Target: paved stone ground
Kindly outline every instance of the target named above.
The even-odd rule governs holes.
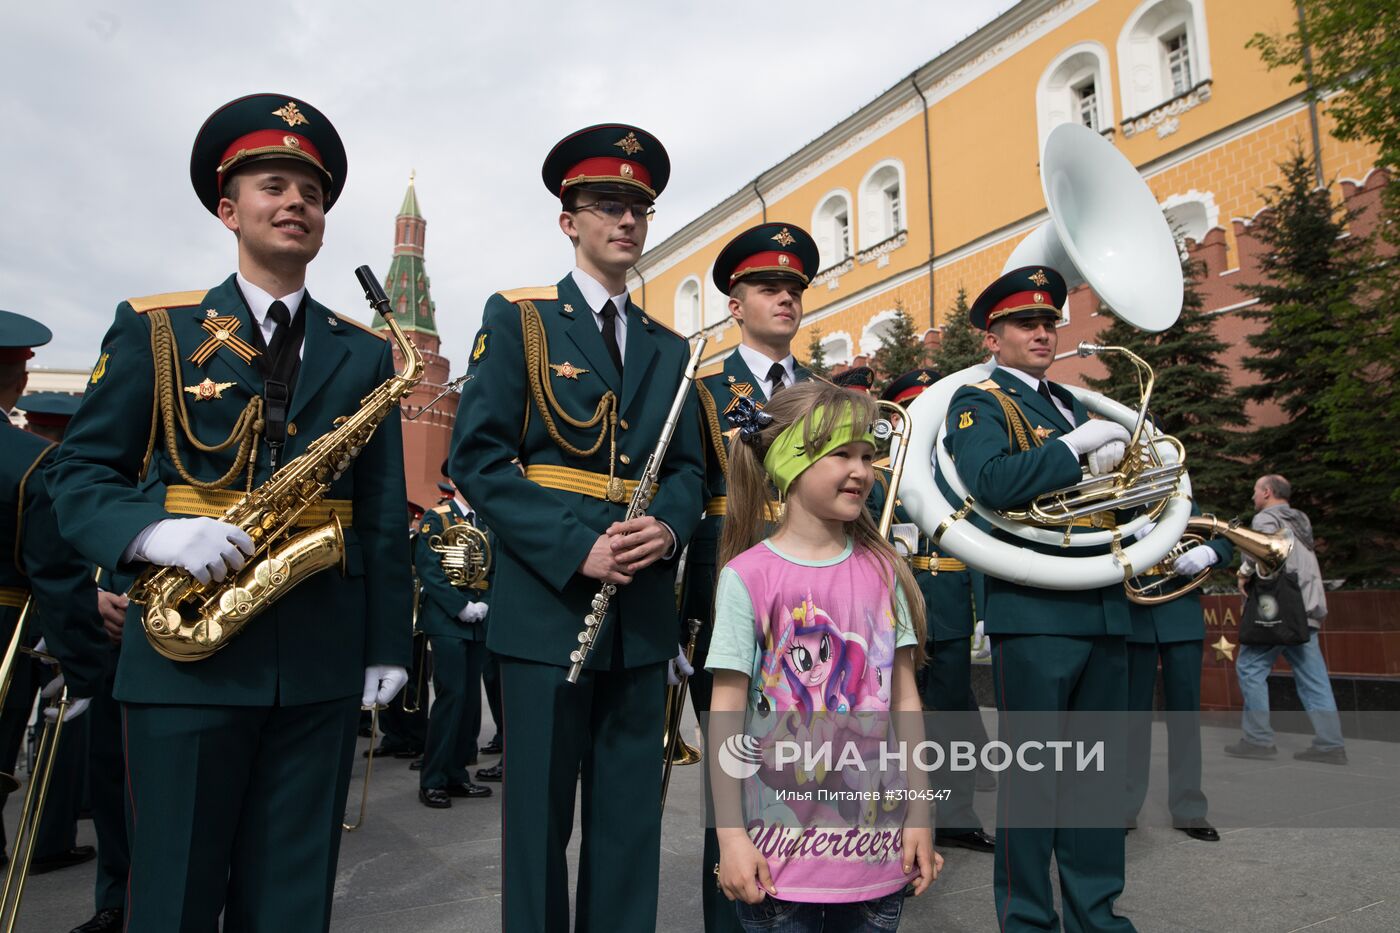
[[[1219,748],[1238,737],[1232,728],[1205,728],[1205,788],[1224,839],[1215,845],[1193,841],[1169,827],[1165,803],[1165,732],[1158,722],[1154,739],[1153,784],[1139,830],[1128,837],[1128,886],[1117,907],[1142,931],[1393,931],[1400,930],[1400,817],[1400,745],[1351,740],[1349,768],[1295,762],[1288,753],[1306,746],[1307,736],[1279,733],[1280,758],[1264,763],[1221,757]],[[417,774],[403,761],[377,763],[367,824],[343,841],[333,928],[338,933],[380,933],[401,928],[426,933],[498,930],[499,920],[499,797],[456,801],[448,811],[427,810],[416,801]],[[698,767],[675,769],[664,824],[658,930],[679,932],[701,930],[699,895],[703,811]],[[996,930],[991,898],[991,856],[951,849],[944,872],[928,894],[907,904],[903,929],[948,932]],[[30,879],[20,931],[64,933],[90,916],[93,872],[91,864]],[[1249,812],[1261,780],[1281,785],[1288,793],[1278,809],[1293,817],[1230,823],[1230,814]],[[987,820],[995,794],[978,794],[977,808]],[[91,823],[81,823],[79,842],[92,843]],[[4,815],[13,826],[18,800],[13,797]]]

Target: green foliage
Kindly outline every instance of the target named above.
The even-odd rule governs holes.
[[[807,358],[803,365],[815,375],[824,378],[829,378],[830,370],[822,340],[822,333],[820,329],[813,329],[810,338],[807,348]]]
[[[873,392],[877,395],[890,380],[927,363],[927,349],[915,327],[913,320],[904,309],[901,302],[896,301],[896,316],[889,331],[881,337],[880,345],[873,356],[872,365],[879,378]]]
[[[932,355],[932,364],[942,375],[949,375],[985,360],[990,356],[984,346],[984,337],[982,332],[973,328],[969,319],[969,305],[966,289],[961,286],[941,330],[941,343]]]
[[[1265,247],[1260,256],[1261,284],[1243,287],[1258,303],[1240,313],[1265,325],[1262,331],[1247,338],[1253,352],[1243,363],[1260,381],[1241,390],[1247,400],[1279,406],[1286,418],[1283,424],[1260,427],[1242,438],[1233,451],[1254,461],[1257,473],[1279,472],[1293,483],[1293,504],[1309,513],[1322,545],[1320,554],[1326,576],[1373,577],[1393,569],[1400,463],[1394,454],[1397,429],[1395,307],[1392,299],[1371,287],[1377,266],[1369,242],[1345,233],[1351,216],[1333,203],[1328,189],[1315,187],[1314,165],[1300,150],[1282,168],[1284,179],[1264,193],[1268,209],[1257,217],[1252,232]]]
[[[1203,311],[1204,301],[1196,287],[1205,272],[1204,263],[1182,257],[1184,288],[1182,315],[1173,327],[1159,334],[1147,334],[1117,319],[1095,337],[1099,343],[1127,347],[1145,360],[1155,371],[1155,384],[1149,410],[1159,429],[1178,438],[1184,444],[1194,497],[1204,512],[1230,519],[1249,507],[1249,493],[1254,477],[1245,463],[1221,454],[1247,420],[1242,400],[1232,387],[1229,371],[1218,357],[1229,346],[1214,334],[1214,318]],[[1140,396],[1136,369],[1122,354],[1105,354],[1099,358],[1109,370],[1107,378],[1085,380],[1092,388],[1125,405],[1136,407]]]

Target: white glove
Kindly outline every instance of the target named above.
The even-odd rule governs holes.
[[[362,707],[386,707],[408,681],[408,675],[406,669],[400,666],[378,665],[371,665],[365,668],[364,686],[362,696]]]
[[[990,643],[985,633],[984,627],[985,625],[984,620],[978,620],[975,625],[974,632],[972,656],[975,659],[985,659],[990,657]]]
[[[46,654],[46,639],[41,637],[37,644],[35,645],[33,650],[39,654]],[[44,659],[40,658],[41,662],[57,666],[57,660]]]
[[[1090,473],[1095,476],[1101,476],[1109,473],[1116,469],[1123,460],[1126,453],[1126,446],[1123,442],[1113,441],[1089,452],[1087,457]]]
[[[1203,543],[1192,548],[1173,562],[1173,570],[1176,574],[1187,577],[1194,577],[1202,571],[1218,562],[1219,557],[1216,551]]]
[[[475,602],[469,601],[459,613],[457,617],[458,621],[469,624],[481,621],[487,616],[489,609],[489,605],[484,602]]]
[[[252,540],[245,532],[235,526],[207,517],[195,517],[164,520],[153,525],[140,548],[140,556],[152,564],[181,567],[206,585],[211,579],[221,582],[232,572],[240,571],[255,550]]]
[[[679,685],[681,676],[689,677],[694,674],[694,668],[686,658],[684,651],[680,651],[676,657],[668,661],[667,684],[674,686]]]
[[[1120,442],[1125,445],[1131,436],[1125,427],[1115,422],[1099,419],[1090,419],[1070,432],[1059,437],[1079,458],[1111,442]]]
[[[62,721],[67,723],[83,714],[90,705],[90,698],[70,699],[69,704]],[[58,708],[53,706],[45,706],[44,711],[45,720],[51,722],[57,718]]]

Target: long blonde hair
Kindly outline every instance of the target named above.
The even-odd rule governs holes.
[[[776,393],[763,409],[773,420],[759,431],[756,440],[745,440],[740,432],[734,432],[728,444],[727,508],[719,550],[721,567],[771,534],[769,517],[777,502],[762,462],[770,446],[786,428],[804,421],[804,447],[815,450],[824,447],[847,410],[859,436],[878,418],[874,399],[818,379],[797,383]],[[846,523],[846,533],[851,536],[857,549],[866,549],[876,556],[905,600],[916,639],[915,652],[916,665],[925,662],[926,613],[923,598],[908,564],[880,533],[868,510],[862,509],[855,521]]]

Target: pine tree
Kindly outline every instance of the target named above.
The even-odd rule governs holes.
[[[966,289],[960,286],[957,295],[941,330],[941,343],[932,355],[932,364],[944,375],[950,375],[969,366],[985,361],[989,355],[985,348],[983,334],[972,327],[969,317],[969,305]]]
[[[822,331],[813,328],[807,349],[807,360],[802,364],[815,375],[824,378],[830,378],[830,367],[828,363],[825,349],[822,343]]]
[[[1253,478],[1243,461],[1222,456],[1222,451],[1238,435],[1233,429],[1248,424],[1241,397],[1232,387],[1228,368],[1218,358],[1229,346],[1214,334],[1214,318],[1204,313],[1204,300],[1196,287],[1205,273],[1205,264],[1182,253],[1184,289],[1181,317],[1169,330],[1156,334],[1146,333],[1114,317],[1112,324],[1097,335],[1097,343],[1126,347],[1144,359],[1154,369],[1155,383],[1149,411],[1157,427],[1181,441],[1186,451],[1193,496],[1203,511],[1228,518],[1238,515]],[[1099,357],[1108,370],[1108,377],[1085,379],[1092,388],[1129,407],[1138,405],[1139,389],[1136,367],[1122,354],[1105,354]]]
[[[872,366],[879,377],[873,392],[877,395],[889,381],[918,367],[926,365],[928,352],[919,335],[912,319],[903,308],[902,302],[896,300],[895,309],[896,315],[888,332],[881,337],[880,344],[872,359]]]
[[[1357,235],[1344,236],[1350,215],[1332,202],[1329,189],[1316,187],[1313,163],[1300,151],[1281,167],[1285,179],[1265,194],[1268,209],[1255,220],[1253,233],[1266,248],[1259,257],[1263,283],[1243,288],[1259,302],[1241,314],[1265,324],[1263,330],[1247,339],[1254,352],[1243,363],[1260,381],[1241,390],[1248,400],[1278,406],[1286,417],[1283,424],[1260,427],[1242,438],[1236,450],[1254,460],[1257,473],[1280,473],[1293,484],[1292,504],[1310,514],[1320,544],[1319,552],[1325,575],[1366,579],[1392,569],[1397,515],[1393,494],[1400,477],[1394,451],[1395,423],[1384,424],[1385,412],[1394,412],[1394,358],[1387,363],[1388,373],[1357,371],[1370,360],[1378,326],[1388,329],[1393,342],[1393,313],[1386,325],[1366,285],[1374,267],[1370,245]],[[1388,446],[1377,450],[1389,430]],[[1368,418],[1383,421],[1368,428]]]

